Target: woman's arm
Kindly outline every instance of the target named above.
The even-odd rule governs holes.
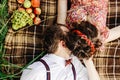
[[[105,43],[112,41],[116,39],[120,38],[120,25],[116,27],[109,30],[109,36],[106,40]]]
[[[67,0],[58,0],[58,12],[57,19],[57,23],[64,24],[66,23],[65,19],[66,21],[67,9]]]
[[[87,69],[88,73],[89,80],[100,80],[99,74],[98,73],[93,63],[92,58],[92,57],[88,59],[83,59],[83,61]]]

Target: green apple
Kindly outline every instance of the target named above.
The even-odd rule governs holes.
[[[20,28],[18,27],[14,24],[12,24],[13,31],[14,30],[18,30]]]
[[[23,6],[26,8],[30,8],[31,6],[31,2],[29,0],[25,0]]]

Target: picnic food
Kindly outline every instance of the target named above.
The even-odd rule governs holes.
[[[41,19],[39,17],[35,17],[34,20],[34,24],[38,25],[39,23],[40,25]]]
[[[22,11],[16,10],[15,12],[14,10],[12,21],[11,19],[12,24],[12,28],[15,30],[17,30],[26,26],[26,25],[30,25],[30,27],[33,23],[33,20],[32,19],[26,11]]]
[[[41,13],[41,9],[39,8],[35,8],[34,10],[34,14],[40,15]]]
[[[32,7],[36,8],[34,7],[40,7],[40,0],[31,0]]]
[[[25,0],[23,6],[26,8],[30,8],[31,6],[31,2],[29,0]]]
[[[27,25],[30,26],[35,25],[39,25],[41,21],[40,17],[39,17],[41,13],[40,4],[40,0],[17,0],[18,4],[20,4],[20,5],[17,10],[16,9],[13,13],[13,18],[11,19],[12,27],[14,30],[18,30],[27,26]]]
[[[32,8],[27,8],[26,11],[28,13],[32,13]]]
[[[24,0],[16,0],[19,2],[17,3],[23,4],[24,2]]]

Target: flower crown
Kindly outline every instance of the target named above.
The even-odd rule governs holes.
[[[95,51],[95,47],[93,43],[92,43],[90,39],[87,38],[87,36],[78,30],[73,30],[73,32],[74,32],[79,36],[85,40],[90,47],[91,49],[92,55]]]

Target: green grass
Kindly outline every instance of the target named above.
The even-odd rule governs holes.
[[[5,53],[4,42],[6,35],[8,31],[9,20],[10,22],[11,18],[11,16],[10,18],[8,12],[8,8],[7,4],[8,0],[0,0],[0,80],[14,80],[15,78],[19,78],[21,73],[22,73],[23,70],[27,68],[27,66],[28,66],[36,60],[44,55],[46,53],[44,51],[41,53],[30,62],[26,65],[21,67],[22,66],[19,66],[15,64],[11,63],[5,59]],[[14,69],[19,70],[17,72],[13,72],[12,70]]]
[[[10,69],[13,68],[19,69],[23,69],[23,68],[14,64],[8,62],[5,58],[5,53],[4,42],[8,29],[8,25],[10,20],[9,15],[7,11],[8,11],[8,8],[7,4],[8,0],[1,0],[0,3],[0,80],[13,80],[16,76],[17,78],[16,74],[17,75],[20,73],[12,74],[12,72],[10,72]],[[7,70],[5,72],[3,69],[3,68]]]

